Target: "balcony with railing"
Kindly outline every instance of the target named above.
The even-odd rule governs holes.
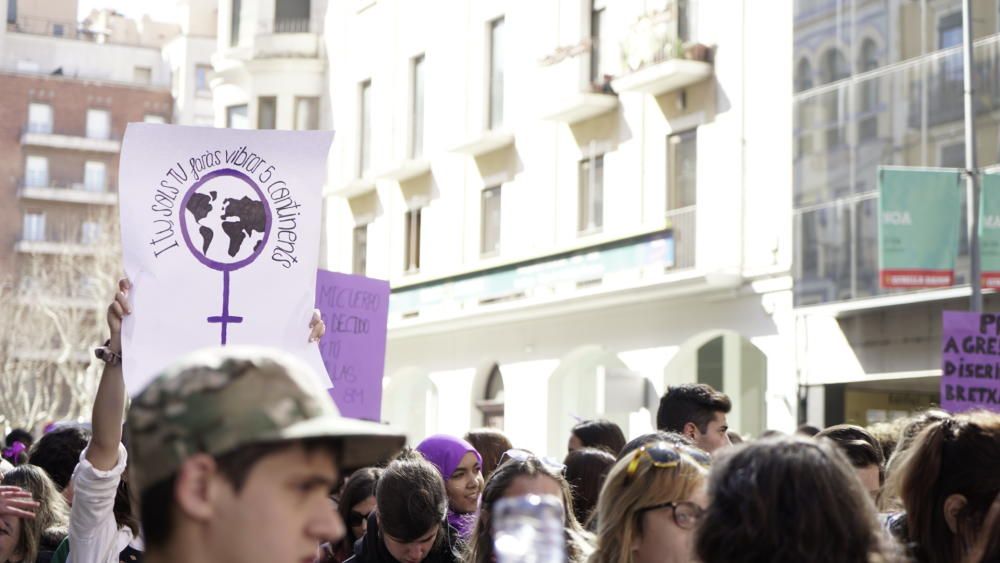
[[[119,153],[122,142],[104,133],[96,136],[92,131],[89,137],[86,131],[82,131],[66,129],[53,129],[52,124],[38,123],[30,123],[23,128],[20,141],[23,146],[43,147],[56,149],[106,153]]]
[[[18,197],[24,200],[101,205],[114,205],[117,201],[117,194],[102,182],[68,182],[52,181],[48,179],[47,175],[28,175],[18,183]]]
[[[929,127],[962,121],[964,117],[964,85],[963,81],[964,67],[961,51],[955,48],[939,54],[920,68],[923,72],[915,72],[909,86],[909,106],[908,125],[913,128],[919,128],[923,122]],[[1000,35],[992,40],[980,41],[974,52],[974,82],[976,90],[973,100],[976,115],[1000,110]]]
[[[692,39],[692,33],[696,26],[695,16],[698,6],[694,0],[675,0],[663,10],[644,15],[632,25],[622,45],[622,53],[624,73],[612,82],[612,87],[619,92],[640,92],[656,96],[686,88],[709,78],[713,75],[712,50]]]
[[[593,76],[592,58],[599,57],[600,44],[594,38],[584,38],[578,44],[560,47],[539,61],[540,80],[537,89],[542,119],[573,124],[602,115],[619,107],[619,101],[609,81]]]

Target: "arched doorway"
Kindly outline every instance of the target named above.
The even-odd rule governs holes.
[[[689,383],[705,383],[727,394],[733,402],[733,408],[728,417],[730,426],[738,432],[758,436],[766,429],[766,411],[765,407],[767,372],[767,359],[763,352],[738,333],[728,330],[713,330],[693,336],[681,345],[676,355],[664,369],[665,380],[668,386]]]
[[[477,374],[477,384],[473,386],[477,394],[475,401],[477,413],[473,419],[474,423],[478,421],[483,427],[495,428],[502,431],[504,427],[505,403],[505,394],[503,377],[498,364],[494,362],[489,364],[488,368]]]
[[[393,373],[384,385],[383,402],[383,420],[403,430],[407,434],[408,443],[414,444],[437,431],[438,409],[438,390],[436,384],[431,380],[427,371],[419,368],[410,367],[400,369]]]
[[[631,435],[633,426],[640,427],[633,418],[657,398],[656,391],[648,380],[632,370],[615,354],[599,346],[594,345],[576,348],[565,356],[550,377],[548,383],[547,407],[548,415],[547,454],[561,456],[566,453],[566,445],[571,429],[578,421],[599,418],[607,419],[619,425],[627,436]],[[647,419],[641,426],[641,432],[649,429],[649,423]],[[644,417],[651,418],[648,409]]]

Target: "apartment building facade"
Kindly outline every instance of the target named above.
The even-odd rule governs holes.
[[[327,84],[327,62],[324,52],[323,33],[327,11],[326,0],[224,0],[218,3],[219,11],[217,48],[212,60],[214,71],[212,84],[216,127],[306,130],[329,126],[329,118],[321,112],[325,104]]]
[[[580,418],[609,417],[633,435],[651,429],[658,399],[668,384],[708,382],[733,396],[732,428],[753,435],[767,428],[793,429],[798,418],[791,277],[791,142],[786,132],[791,125],[791,4],[760,12],[744,1],[622,1],[556,0],[546,3],[369,0],[331,3],[325,31],[334,137],[326,211],[326,267],[390,280],[392,285],[383,418],[404,428],[414,441],[437,431],[458,432],[485,425],[501,426],[516,443],[543,453],[563,454],[570,426]]]
[[[941,310],[966,310],[969,287],[964,192],[962,228],[955,288],[927,291],[891,291],[878,287],[877,174],[878,165],[965,168],[961,0],[796,0],[794,19],[795,103],[794,148],[795,302],[798,340],[797,363],[809,422],[822,425],[846,421],[863,424],[895,418],[939,402]],[[972,1],[976,92],[974,100],[978,164],[989,169],[1000,161],[1000,4],[994,0]],[[1000,304],[994,295],[986,296],[986,308],[995,311]]]

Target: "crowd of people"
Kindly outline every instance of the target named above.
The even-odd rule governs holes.
[[[53,425],[36,442],[28,431],[9,432],[0,471],[0,563],[69,562],[301,563],[436,562],[504,563],[494,541],[498,507],[507,499],[535,495],[558,502],[561,551],[569,563],[726,562],[841,562],[1000,563],[1000,414],[982,411],[953,415],[936,409],[870,428],[843,424],[823,429],[804,426],[791,435],[771,431],[760,437],[739,436],[727,426],[731,398],[703,383],[670,387],[661,399],[656,418],[658,431],[629,440],[616,424],[603,420],[583,421],[571,429],[565,459],[552,459],[518,447],[496,429],[477,429],[462,436],[439,433],[407,449],[404,435],[386,425],[341,418],[304,363],[274,350],[231,347],[203,351],[179,360],[132,399],[128,409],[121,367],[121,323],[129,313],[129,283],[123,280],[107,313],[111,337],[98,355],[105,362],[89,426]],[[314,317],[308,336],[315,341],[325,329]]]

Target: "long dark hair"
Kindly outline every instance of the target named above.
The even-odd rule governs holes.
[[[626,442],[623,432],[619,426],[613,422],[606,420],[588,420],[579,423],[572,428],[572,433],[580,440],[584,447],[589,447],[607,450],[611,455],[616,456],[624,446]]]
[[[862,563],[891,557],[882,535],[872,500],[862,488],[846,458],[833,443],[826,440],[817,441],[802,437],[777,437],[744,444],[725,451],[714,462],[709,481],[710,504],[696,533],[695,543],[698,556],[705,563],[745,561],[840,563]]]
[[[350,549],[359,538],[354,535],[351,523],[351,513],[354,506],[375,495],[377,484],[383,472],[380,468],[369,467],[360,469],[352,473],[345,484],[338,505],[338,511],[346,525],[345,545]]]
[[[568,563],[577,563],[585,561],[592,551],[592,536],[584,530],[574,516],[572,494],[568,483],[562,474],[551,468],[535,457],[530,457],[524,460],[508,459],[503,461],[486,483],[482,496],[479,518],[474,532],[469,541],[465,558],[466,563],[492,563],[494,559],[494,547],[490,521],[493,506],[501,498],[517,477],[525,476],[529,477],[546,476],[556,481],[562,490],[565,513],[566,554]]]
[[[937,563],[960,560],[975,538],[990,531],[982,530],[986,514],[1000,489],[1000,415],[983,411],[956,416],[930,425],[917,437],[899,472],[901,498],[906,509],[908,539],[916,545],[914,554],[919,561]],[[967,501],[956,516],[954,531],[945,518],[944,504],[950,495],[962,495]]]
[[[593,448],[584,448],[569,453],[565,459],[566,471],[566,479],[570,484],[572,491],[574,512],[578,521],[589,529],[594,529],[589,525],[591,515],[596,507],[601,490],[610,469],[615,463],[615,457],[605,450]]]

